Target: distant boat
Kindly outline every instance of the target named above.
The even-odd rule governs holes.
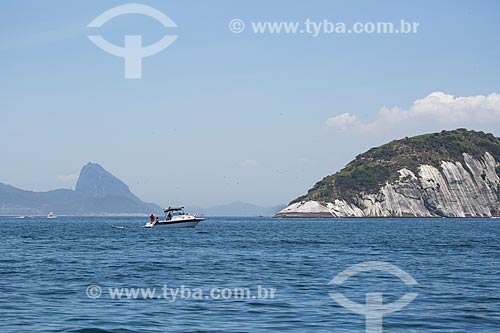
[[[125,229],[129,227],[127,226],[117,226],[113,225],[112,228],[119,229]]]
[[[15,218],[17,219],[29,219],[33,217],[29,216],[25,215],[27,216],[19,216]]]
[[[160,227],[187,228],[192,228],[197,226],[197,224],[206,219],[201,217],[197,217],[196,214],[190,214],[184,213],[184,207],[170,207],[164,210],[165,216],[165,220],[160,221],[158,218],[154,221],[147,222],[144,226],[145,228]]]
[[[49,212],[48,216],[47,214],[47,219],[56,219],[57,217],[53,212]]]

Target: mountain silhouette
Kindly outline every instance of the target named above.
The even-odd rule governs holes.
[[[130,191],[129,186],[96,163],[88,163],[81,170],[75,190],[60,189],[44,192],[36,192],[19,189],[12,186],[0,183],[0,215],[45,215],[51,211],[60,215],[116,215],[121,214],[125,215],[146,214],[159,214],[163,211],[158,205],[144,202]]]

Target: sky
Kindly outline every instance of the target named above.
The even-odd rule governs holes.
[[[146,201],[167,205],[211,206],[240,200],[261,205],[284,204],[303,194],[320,179],[339,170],[355,156],[370,148],[401,137],[462,127],[500,134],[500,2],[494,1],[149,1],[136,2],[155,8],[173,20],[178,27],[166,27],[153,18],[138,14],[119,15],[98,28],[87,27],[89,23],[106,10],[129,3],[124,1],[3,0],[0,4],[0,182],[26,189],[44,191],[59,188],[74,188],[79,171],[86,162],[98,163],[128,184],[133,192]],[[252,22],[304,22],[308,19],[317,22],[342,22],[349,26],[356,22],[419,22],[417,33],[409,34],[363,34],[253,33]],[[177,39],[163,51],[142,60],[142,79],[124,79],[124,59],[110,54],[92,43],[87,36],[97,34],[114,44],[123,46],[125,35],[141,35],[143,45],[153,44],[166,35],[176,35]],[[245,22],[245,31],[233,33],[228,25],[234,18]]]

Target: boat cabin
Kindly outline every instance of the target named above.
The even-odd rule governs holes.
[[[183,206],[178,206],[180,207],[169,207],[166,209],[164,211],[166,218],[167,221],[172,219],[173,216],[184,215],[185,215]]]

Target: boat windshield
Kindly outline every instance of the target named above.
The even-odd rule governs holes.
[[[182,209],[177,209],[173,210],[165,210],[166,220],[170,220],[172,217],[173,216],[185,215],[184,210]]]

